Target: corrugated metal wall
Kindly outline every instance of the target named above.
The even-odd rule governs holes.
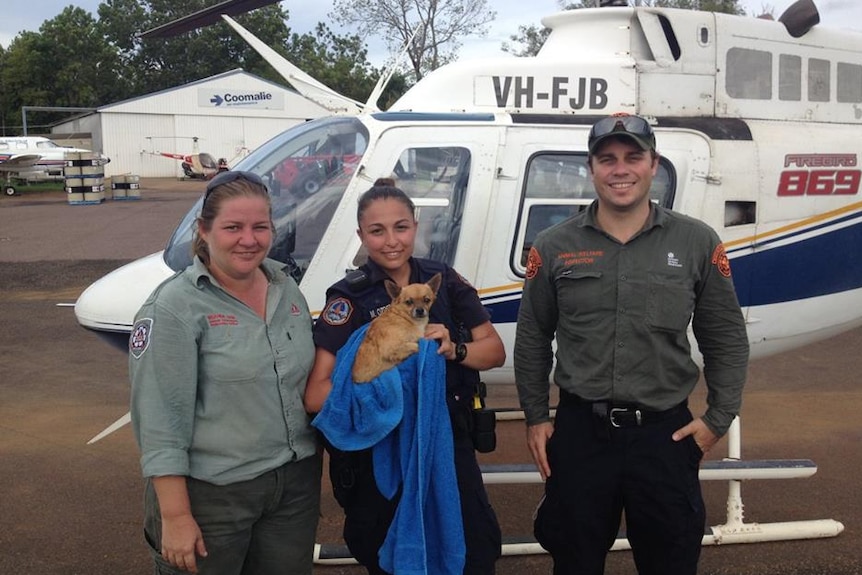
[[[233,163],[253,149],[293,125],[329,114],[326,110],[295,92],[238,70],[187,85],[100,108],[94,117],[93,140],[100,143],[100,151],[112,159],[105,167],[105,176],[135,174],[144,177],[183,177],[181,161],[161,156],[157,152],[184,154],[205,152]],[[253,95],[260,92],[272,95],[264,104],[228,105],[219,95]],[[57,125],[55,132],[73,127],[73,121],[67,125]]]

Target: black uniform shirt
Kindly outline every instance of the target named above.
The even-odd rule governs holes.
[[[315,324],[313,333],[315,345],[335,354],[344,345],[355,330],[376,317],[390,305],[391,300],[385,288],[384,280],[391,279],[386,272],[369,259],[357,272],[352,272],[327,290],[327,302]],[[449,266],[433,260],[410,258],[410,283],[424,283],[437,273],[442,273],[442,283],[435,302],[430,311],[430,323],[442,323],[448,328],[452,341],[470,341],[470,330],[488,321],[491,317],[480,301],[476,289]],[[479,378],[477,371],[453,362],[447,362],[447,386],[450,401],[469,402]]]

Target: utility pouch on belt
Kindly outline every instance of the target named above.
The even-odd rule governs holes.
[[[496,447],[496,415],[494,411],[486,409],[484,399],[486,395],[486,387],[484,382],[478,382],[476,388],[473,398],[471,413],[472,417],[472,426],[471,437],[475,450],[481,453],[486,453],[493,452]]]
[[[357,498],[361,497],[360,490],[363,484],[367,484],[370,479],[370,484],[374,485],[373,472],[371,466],[371,454],[368,450],[356,452],[346,452],[327,446],[330,457],[330,465],[329,470],[334,496],[341,507],[345,508],[350,506]]]

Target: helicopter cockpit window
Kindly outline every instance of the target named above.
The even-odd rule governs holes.
[[[592,202],[596,197],[585,153],[541,153],[530,158],[524,185],[522,205],[516,237],[516,245],[513,255],[513,268],[520,276],[524,274],[528,252],[539,232],[577,214]],[[674,173],[672,166],[665,158],[660,158],[657,172],[653,179],[650,195],[652,201],[666,207],[671,207],[673,199]]]
[[[460,232],[464,199],[469,179],[471,158],[469,149],[458,147],[416,147],[405,149],[400,155],[392,171],[396,186],[403,190],[414,201],[419,226],[414,248],[414,256],[436,260],[452,265]],[[362,265],[368,257],[361,247],[352,262],[354,266]]]
[[[270,194],[276,234],[269,256],[290,266],[293,277],[299,282],[312,259],[339,203],[367,147],[369,134],[363,124],[354,117],[331,117],[298,125],[273,138],[240,161],[233,169],[249,171],[259,174],[267,184]],[[191,245],[195,222],[201,207],[199,200],[186,216],[175,231],[165,251],[165,262],[174,270],[184,269],[192,260]]]

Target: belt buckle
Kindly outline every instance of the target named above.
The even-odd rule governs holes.
[[[622,428],[624,426],[616,421],[616,415],[626,413],[634,413],[635,419],[635,423],[638,427],[642,425],[642,413],[640,409],[624,408],[614,407],[609,410],[609,420],[613,428]]]

